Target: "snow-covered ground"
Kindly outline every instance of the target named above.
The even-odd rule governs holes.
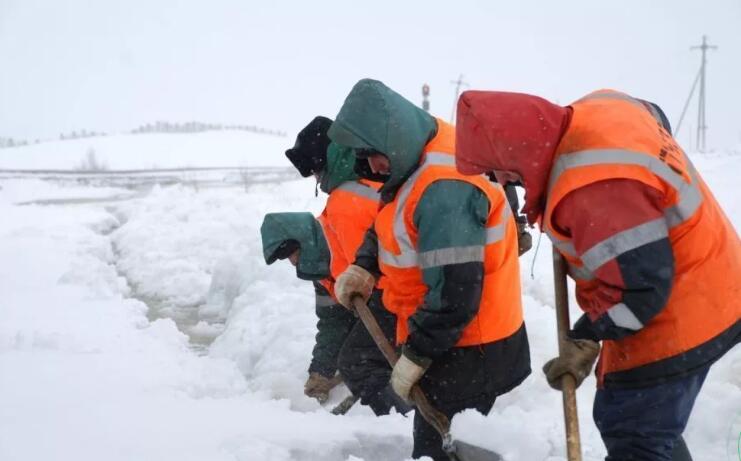
[[[0,169],[48,169],[75,170],[86,164],[88,152],[93,152],[98,163],[111,170],[184,167],[247,167],[286,166],[286,161],[283,152],[293,142],[285,137],[250,132],[232,131],[212,131],[197,133],[178,133],[124,134],[69,140],[57,142],[46,142],[20,147],[0,149]]]
[[[358,404],[345,416],[332,416],[328,410],[348,393],[344,387],[334,390],[326,409],[302,394],[314,333],[313,294],[309,283],[298,281],[288,264],[264,265],[258,227],[267,211],[320,210],[325,197],[314,197],[314,183],[309,180],[214,188],[196,188],[185,185],[159,186],[123,201],[18,205],[31,200],[115,195],[128,189],[103,190],[82,184],[72,191],[50,180],[0,178],[0,389],[0,460],[212,460],[329,460],[405,460],[411,451],[411,419],[396,414],[378,418]],[[532,251],[522,258],[525,305],[534,372],[521,387],[499,399],[487,418],[471,411],[454,418],[453,431],[457,437],[501,452],[508,461],[565,461],[560,395],[548,388],[539,369],[556,351],[550,245],[544,237],[537,255]],[[737,460],[736,443],[741,427],[741,348],[736,348],[713,367],[685,434],[696,460]],[[738,229],[741,224],[741,202],[735,178],[741,159],[739,155],[696,156],[695,162]],[[578,391],[584,460],[595,461],[603,459],[604,449],[590,416],[595,380],[590,377]],[[144,167],[149,165],[121,162],[122,168]]]

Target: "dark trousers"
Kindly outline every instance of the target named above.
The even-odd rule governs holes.
[[[450,418],[466,409],[474,409],[485,415],[489,413],[497,397],[517,386],[530,374],[529,347],[524,323],[520,329],[508,337],[491,343],[465,347],[455,347],[436,358],[419,382],[420,386],[433,406]],[[437,461],[445,461],[449,459],[442,449],[442,440],[436,430],[426,422],[420,414],[416,412],[414,422],[414,435],[413,458],[428,456]]]
[[[593,410],[593,417],[608,451],[607,461],[683,461],[691,459],[681,436],[685,428],[696,398],[706,377],[709,367],[684,378],[650,387],[633,389],[599,389],[596,394]]]
[[[403,412],[408,409],[388,386],[391,372],[390,366],[361,321],[357,321],[344,343],[340,352],[338,360],[338,368],[345,383],[353,394],[360,398],[361,403],[370,406],[376,415],[389,414],[391,407],[396,407],[398,411]],[[384,308],[380,300],[381,295],[379,291],[375,291],[368,303],[369,308],[390,343],[395,344],[396,316]]]
[[[416,459],[426,456],[430,457],[435,461],[449,461],[449,458],[442,448],[442,438],[433,426],[429,425],[422,416],[419,411],[415,410],[413,426],[413,437],[414,443],[412,457]],[[450,420],[456,414],[464,410],[473,408],[485,415],[492,409],[496,397],[489,398],[483,398],[477,402],[461,403],[446,405],[438,403],[435,404],[436,408],[446,415]]]

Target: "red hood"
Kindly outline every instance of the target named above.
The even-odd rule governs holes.
[[[571,117],[568,109],[551,103],[539,97],[525,94],[488,91],[466,91],[459,98],[457,110],[456,141],[456,167],[462,174],[473,175],[499,170],[514,171],[522,177],[526,193],[523,211],[532,225],[543,211],[544,194],[554,153]]]

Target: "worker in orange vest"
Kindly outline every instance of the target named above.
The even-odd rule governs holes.
[[[377,191],[381,184],[360,178],[353,170],[354,158],[351,150],[330,142],[327,133],[332,121],[325,117],[317,116],[298,134],[294,146],[286,151],[286,155],[302,176],[315,178],[320,189],[328,195],[325,207],[318,219],[330,254],[329,272],[320,283],[317,309],[317,339],[305,389],[307,395],[324,398],[336,381],[332,376],[337,369],[351,392],[378,415],[388,414],[391,408],[404,413],[410,409],[393,394],[388,384],[391,369],[362,323],[353,316],[348,328],[347,311],[339,306],[335,296],[334,285],[336,278],[349,265],[362,241],[366,230],[371,226],[378,212],[380,197]],[[394,337],[396,320],[393,314],[382,307],[381,292],[376,289],[368,305],[388,339]]]
[[[365,79],[358,82],[347,97],[328,134],[335,143],[355,149],[358,160],[355,169],[384,182],[380,191],[384,204],[351,265],[336,280],[335,291],[340,302],[350,308],[353,296],[369,297],[375,279],[379,278],[385,307],[397,315],[396,341],[403,353],[392,371],[391,384],[398,396],[408,400],[411,388],[417,383],[435,406],[449,417],[465,409],[475,409],[484,414],[489,412],[498,396],[519,385],[530,373],[529,349],[522,311],[519,272],[517,227],[502,187],[481,176],[473,178],[461,175],[455,169],[455,130],[453,126],[431,116],[378,81]],[[436,460],[448,460],[437,432],[417,412],[414,422],[414,458],[429,456]]]
[[[323,403],[328,400],[330,391],[343,380],[337,375],[340,350],[356,323],[356,319],[340,306],[330,294],[334,281],[330,273],[331,254],[325,231],[326,223],[307,212],[281,212],[265,214],[260,230],[265,261],[269,266],[278,260],[288,259],[296,269],[296,276],[300,279],[310,281],[314,284],[315,298],[315,311],[318,318],[316,335],[309,370],[309,375],[304,388],[305,394]]]
[[[600,90],[564,107],[531,95],[500,92],[470,91],[463,93],[458,103],[456,159],[459,172],[470,175],[493,171],[501,183],[522,183],[526,192],[525,214],[531,224],[538,223],[568,263],[570,276],[576,281],[576,299],[585,314],[575,322],[563,353],[543,367],[550,385],[558,389],[562,374],[572,373],[579,384],[589,373],[598,354],[597,385],[593,415],[608,451],[607,460],[691,460],[681,435],[710,366],[741,339],[741,241],[692,162],[676,142],[659,107],[613,90]]]

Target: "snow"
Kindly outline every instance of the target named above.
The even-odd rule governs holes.
[[[32,460],[327,460],[331,461],[404,460],[410,456],[412,420],[396,414],[378,418],[358,404],[345,416],[332,416],[328,410],[348,394],[344,386],[334,390],[324,407],[302,394],[316,323],[311,284],[297,280],[290,264],[264,265],[258,232],[263,214],[270,211],[322,210],[324,196],[315,197],[313,181],[301,180],[227,187],[156,186],[127,200],[18,205],[31,200],[113,196],[130,190],[90,184],[67,185],[31,177],[0,180],[0,336],[0,460]],[[523,294],[534,374],[515,390],[499,399],[487,417],[469,411],[454,418],[453,431],[457,437],[501,452],[508,461],[560,461],[565,459],[561,398],[546,385],[539,367],[556,353],[550,244],[543,238],[536,256],[535,249],[522,258]],[[734,349],[712,368],[685,434],[696,460],[732,460],[741,423],[741,348]],[[734,181],[741,155],[694,156],[694,161],[738,230],[741,220],[741,205]],[[595,383],[592,376],[577,390],[584,460],[603,460],[604,448],[590,416]],[[51,160],[44,167],[69,167],[82,153]],[[126,152],[139,137],[121,137],[111,152]],[[122,168],[147,166],[134,157],[120,164]],[[168,159],[152,156],[161,165],[175,165]],[[5,166],[7,150],[0,152],[0,164]],[[151,135],[197,137],[204,135]],[[232,142],[221,138],[215,145]],[[534,258],[534,278],[529,277]]]
[[[48,199],[59,200],[80,198],[91,199],[114,196],[118,195],[127,196],[133,194],[129,190],[118,187],[90,187],[72,183],[61,184],[55,184],[33,177],[23,179],[16,177],[3,178],[2,184],[1,184],[3,196],[8,202],[19,203]]]
[[[111,170],[190,167],[249,167],[286,166],[286,161],[283,153],[291,142],[288,138],[265,134],[235,131],[209,131],[198,133],[121,134],[53,142],[45,142],[19,147],[0,149],[0,169],[47,169],[76,170],[83,164],[89,151],[94,151],[97,160]]]

